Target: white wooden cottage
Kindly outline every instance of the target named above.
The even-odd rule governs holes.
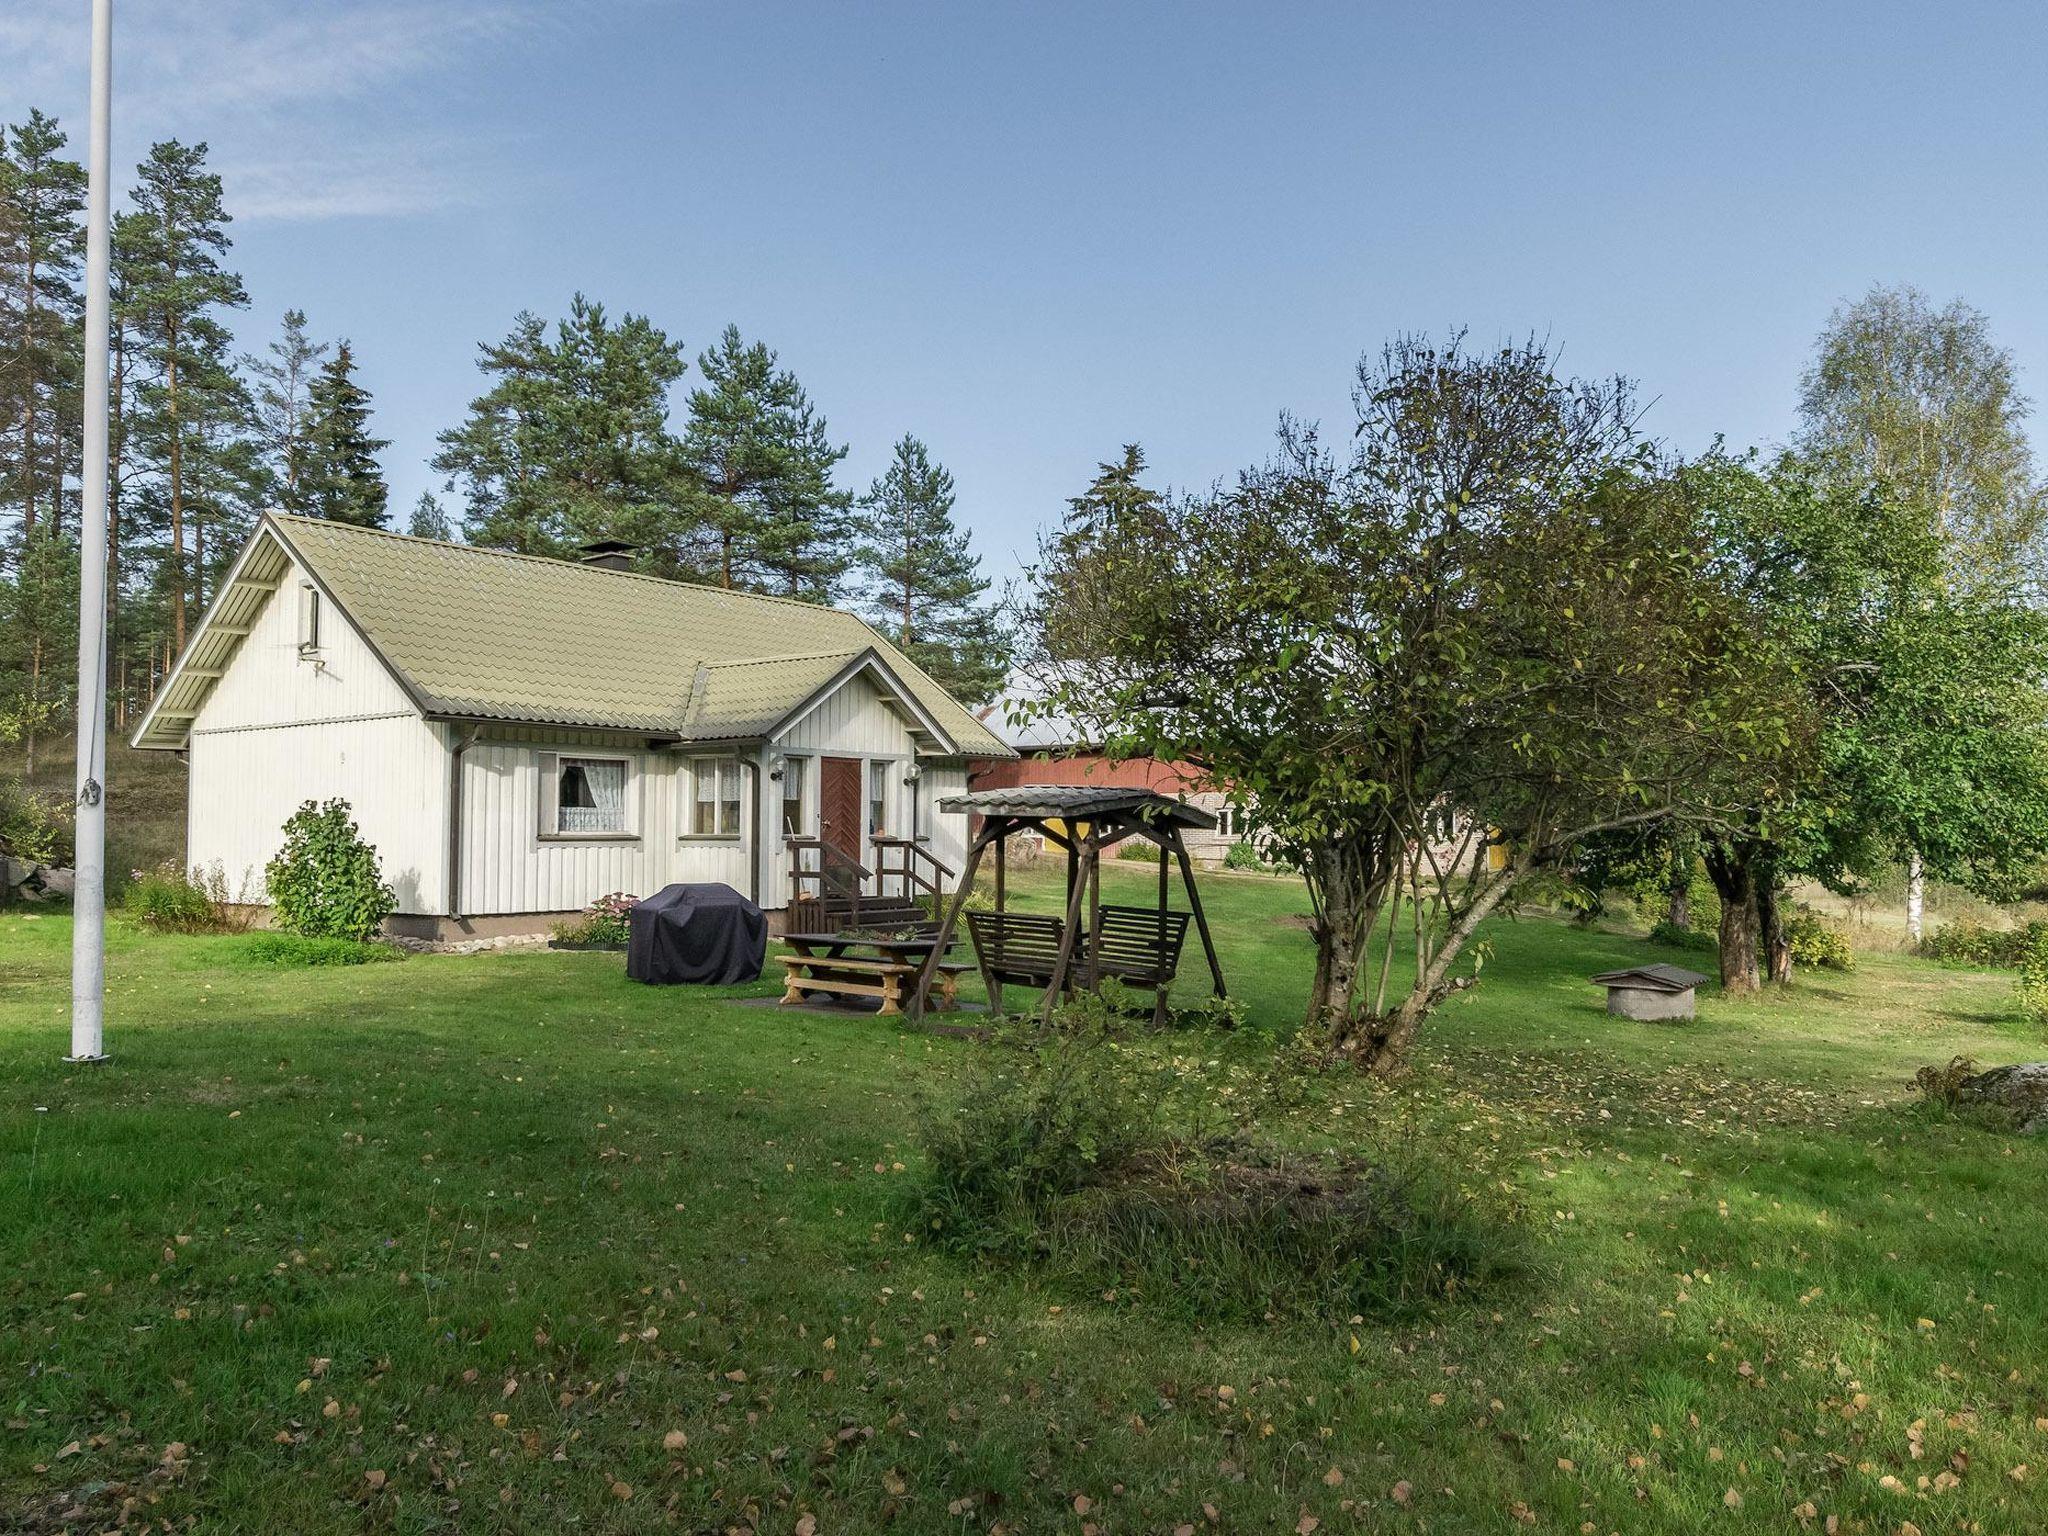
[[[1014,755],[969,711],[859,618],[821,606],[642,576],[601,555],[584,563],[523,556],[272,513],[262,520],[133,736],[135,746],[188,755],[188,863],[222,868],[229,886],[263,902],[262,877],[288,815],[304,801],[346,798],[399,898],[393,931],[442,938],[535,932],[613,891],[645,896],[673,881],[723,881],[777,912],[832,845],[870,871],[866,889],[882,889],[881,868],[907,867],[940,885],[962,864],[967,818],[935,807],[965,789],[970,760]]]

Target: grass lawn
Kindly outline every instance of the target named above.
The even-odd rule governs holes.
[[[1962,1052],[1996,1063],[2048,1054],[2011,1013],[2011,979],[1883,955],[1755,1005],[1708,998],[1692,1027],[1610,1021],[1585,976],[1655,952],[1638,939],[1536,919],[1496,923],[1484,984],[1443,1009],[1410,1081],[1386,1091],[1345,1074],[1318,1077],[1266,1129],[1294,1145],[1351,1149],[1413,1134],[1451,1143],[1471,1182],[1512,1188],[1535,1235],[1537,1272],[1505,1288],[1400,1324],[1198,1328],[1162,1302],[1070,1295],[924,1251],[900,1219],[921,1093],[946,1094],[973,1041],[738,1005],[733,994],[635,987],[612,954],[509,953],[302,971],[250,965],[243,940],[112,934],[109,1069],[65,1068],[67,921],[0,913],[0,1529],[104,1529],[123,1519],[216,1531],[402,1530],[1202,1531],[2028,1532],[2048,1528],[2048,1146],[1912,1107],[1912,1068]],[[1310,957],[1295,884],[1246,875],[1206,883],[1228,975],[1253,1008],[1246,1030],[1149,1041],[1223,1077],[1269,1060],[1299,1013]],[[1112,891],[1150,875],[1109,865]]]

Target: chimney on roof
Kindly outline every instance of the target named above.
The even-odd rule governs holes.
[[[580,549],[580,560],[583,564],[609,570],[631,571],[640,546],[621,540],[603,539],[584,544]]]

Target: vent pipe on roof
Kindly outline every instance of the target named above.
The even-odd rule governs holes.
[[[594,541],[581,546],[579,554],[582,564],[610,570],[632,570],[635,557],[642,547],[625,541],[607,539]]]

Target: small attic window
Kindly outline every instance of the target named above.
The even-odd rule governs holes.
[[[319,590],[310,582],[302,582],[299,587],[299,633],[298,648],[303,655],[319,651],[321,638],[321,602]]]

